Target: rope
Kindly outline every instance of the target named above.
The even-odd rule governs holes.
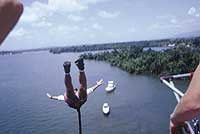
[[[79,126],[79,134],[82,134],[82,130],[81,119],[81,113],[80,109],[77,109],[78,114]]]

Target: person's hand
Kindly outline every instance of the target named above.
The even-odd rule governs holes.
[[[96,81],[96,84],[99,86],[103,84],[103,79],[98,80],[100,81]]]
[[[170,119],[170,126],[169,124],[170,134],[183,134],[182,127],[179,125],[174,125],[172,121]]]
[[[189,128],[188,127],[186,123],[184,123],[174,124],[170,118],[170,123],[169,128],[170,130],[170,134],[184,134],[183,129],[184,127],[184,129],[186,133],[186,134],[190,134]]]
[[[52,99],[52,96],[48,93],[46,93],[47,97],[51,99]]]

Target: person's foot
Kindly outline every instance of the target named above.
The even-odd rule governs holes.
[[[72,62],[67,61],[66,62],[65,61],[63,65],[65,73],[70,73],[71,63]]]
[[[77,66],[79,70],[84,70],[84,62],[83,58],[79,58],[79,59],[75,61],[75,63]]]

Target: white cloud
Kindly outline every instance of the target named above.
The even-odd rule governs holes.
[[[188,11],[188,15],[195,16],[196,12],[196,8],[195,7],[191,7]]]
[[[109,36],[113,36],[113,32],[109,31],[108,34]]]
[[[152,24],[149,28],[150,30],[157,29],[161,26],[160,25],[159,23],[156,23]]]
[[[200,14],[195,7],[191,7],[188,11],[188,15],[193,16],[198,18],[199,16],[200,18]]]
[[[88,7],[87,5],[82,3],[81,0],[49,0],[48,3],[48,4],[50,7],[51,8],[55,10],[59,10],[68,12],[72,12],[81,11],[88,8]]]
[[[67,16],[68,21],[69,19],[70,21],[79,22],[84,20],[84,18],[83,17],[79,15],[75,15],[75,13],[88,9],[89,4],[95,4],[99,2],[104,2],[109,0],[48,0],[48,3],[42,3],[38,1],[35,1],[30,4],[32,5],[26,6],[25,7],[24,12],[20,20],[20,24],[24,24],[30,27],[39,27],[41,28],[50,27],[53,25],[62,25],[66,23],[63,20],[63,17]],[[105,12],[102,14],[106,17],[114,17],[118,15],[115,13],[112,14],[110,13]],[[99,24],[94,24],[93,27],[95,29],[102,29],[102,26],[98,25]],[[66,18],[64,18],[64,20],[66,20]]]
[[[27,34],[28,34],[27,30],[25,30],[25,29],[21,27],[21,28],[13,30],[10,35],[12,37],[22,37]]]
[[[89,37],[93,39],[95,36],[94,34],[89,34]]]
[[[56,26],[51,29],[51,33],[54,34],[57,32],[58,33],[67,33],[76,31],[80,29],[79,27],[74,25],[74,26],[58,25],[60,26]]]
[[[79,22],[83,20],[84,20],[81,16],[77,16],[77,15],[70,14],[69,16],[68,14],[68,19],[75,22]]]
[[[23,14],[18,24],[9,36],[11,37],[7,40],[13,42],[17,41],[19,42],[15,44],[24,43],[23,49],[28,48],[32,48],[41,47],[40,43],[41,44],[49,46],[56,44],[62,44],[66,43],[66,44],[78,42],[76,43],[83,43],[83,41],[88,42],[85,38],[90,38],[96,40],[97,36],[94,35],[101,33],[104,27],[97,21],[98,16],[95,16],[96,12],[92,13],[92,14],[87,12],[94,11],[98,11],[98,9],[89,8],[100,2],[105,2],[109,0],[50,0],[46,3],[43,3],[38,0],[35,1],[31,2],[30,1],[29,5],[25,5]],[[113,17],[117,15],[111,14],[107,13],[108,17]],[[85,17],[89,18],[87,22]],[[94,20],[90,20],[93,16]]]
[[[33,2],[30,6],[27,7],[26,6],[24,12],[20,20],[21,22],[28,23],[40,21],[41,19],[47,16],[51,15],[51,9],[48,5],[41,3],[37,1]]]
[[[84,32],[88,32],[90,30],[86,27],[84,27],[83,30]]]
[[[66,14],[74,12],[80,12],[80,11],[88,9],[88,5],[84,3],[80,0],[48,0],[48,2],[47,4],[39,2],[40,1],[34,1],[30,6],[26,6],[24,10],[24,12],[20,20],[22,22],[28,23],[33,22],[39,21],[43,18],[46,18],[51,17],[55,14],[58,15],[62,14]],[[72,14],[69,18],[75,21],[79,21],[81,18],[74,15],[72,17]]]
[[[90,4],[97,4],[95,3],[110,1],[108,0],[84,0],[85,3]]]
[[[104,28],[102,26],[97,23],[94,23],[92,26],[92,28],[98,30],[102,30]]]
[[[91,4],[95,4],[99,2],[103,2],[108,0],[48,0],[48,3],[42,3],[38,1],[36,1],[32,2],[30,6],[25,6],[24,12],[20,20],[20,25],[24,26],[28,26],[29,28],[41,28],[38,30],[43,31],[41,30],[45,31],[47,37],[47,33],[52,31],[53,28],[55,32],[55,28],[52,27],[57,27],[57,30],[60,30],[64,32],[65,31],[60,29],[63,29],[70,31],[80,29],[69,24],[69,27],[61,28],[66,22],[65,23],[66,18],[63,19],[63,17],[67,16],[67,19],[74,22],[79,22],[84,20],[84,18],[80,15],[74,15],[78,12],[88,9],[88,5]],[[93,24],[92,28],[95,29],[100,30],[104,27],[98,24]],[[58,26],[61,25],[59,29]],[[32,30],[37,31],[37,29]]]
[[[79,27],[71,24],[68,24],[68,26],[65,26],[65,22],[63,18],[63,16],[67,16],[69,20],[77,22],[82,20],[84,19],[80,16],[74,15],[70,12],[73,10],[70,9],[63,12],[60,10],[65,10],[60,7],[61,6],[62,6],[60,2],[65,1],[63,6],[63,8],[66,7],[71,6],[71,9],[72,7],[74,12],[76,8],[76,11],[83,10],[76,4],[80,3],[79,0],[57,0],[55,1],[49,0],[48,4],[43,3],[36,1],[35,1],[29,6],[25,6],[25,9],[20,21],[19,25],[25,29],[32,29],[28,31],[31,31],[32,33],[36,33],[40,32],[40,34],[43,34],[43,38],[48,38],[52,35],[59,32],[60,36],[73,31],[79,30]],[[19,32],[18,30],[14,35],[14,36],[21,35],[25,33],[21,28]],[[32,34],[33,38],[37,35],[36,34]],[[56,4],[53,7],[52,4]]]
[[[165,14],[167,15],[161,15],[155,17],[158,19],[169,19],[176,18],[176,16],[169,14]]]
[[[171,19],[171,23],[176,24],[177,22],[177,20],[175,19]]]
[[[99,11],[98,14],[100,17],[105,18],[115,18],[119,16],[120,14],[120,12],[114,12],[110,13],[112,12],[103,11]]]
[[[43,19],[43,20],[36,22],[32,24],[33,27],[42,28],[48,27],[48,28],[53,26],[53,24],[52,23],[47,21],[48,20]]]
[[[156,16],[156,19],[159,19],[159,22],[163,22],[166,23],[167,22],[168,23],[169,22],[173,24],[177,24],[178,23],[177,16],[169,14],[164,15]]]
[[[136,28],[134,27],[132,27],[128,30],[133,33],[136,32]]]
[[[167,30],[168,28],[168,30],[172,28],[177,28],[175,29],[180,28],[183,26],[180,24],[175,24],[173,23],[169,24],[171,23],[162,24],[157,22],[153,24],[147,29],[151,31],[152,30]]]

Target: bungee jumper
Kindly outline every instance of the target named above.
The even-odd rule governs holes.
[[[171,115],[170,116],[170,123],[169,127],[170,131],[170,134],[181,134],[183,133],[183,129],[181,128],[185,128],[185,132],[189,134],[199,134],[200,132],[200,130],[199,119],[197,118],[200,114],[200,68],[200,64],[195,71],[196,72],[193,72],[185,74],[181,74],[169,76],[165,76],[160,78],[161,82],[162,82],[172,90],[178,102],[175,109]],[[189,87],[185,94],[182,92],[177,88],[175,86],[173,82],[174,79],[187,78],[185,77],[189,77],[191,80]]]
[[[68,104],[69,101],[67,102],[67,95],[68,91],[71,92],[72,90],[72,94],[68,94],[69,95],[73,95],[72,96],[73,99],[74,95],[75,95],[76,100],[75,98],[76,101],[78,97],[79,99],[79,92],[81,91],[76,88],[74,90],[72,83],[70,73],[71,62],[66,62],[63,64],[65,71],[66,69],[65,74],[65,79],[66,93],[63,95],[53,96],[48,93],[47,92],[47,96],[51,99],[60,101],[64,101]],[[100,86],[103,84],[103,79],[101,79],[95,82],[97,83],[93,86],[87,89],[86,90],[87,95],[91,94],[94,91]],[[80,81],[82,81],[82,78],[86,79],[85,75],[84,70],[78,70],[80,71],[79,80]],[[78,59],[82,62],[84,60],[82,59]],[[68,86],[69,84],[71,88],[69,90]],[[69,97],[68,98],[71,98],[71,96]],[[74,107],[73,105],[72,109]],[[67,68],[66,66],[67,64]],[[77,61],[76,62],[77,64]]]
[[[92,87],[87,89],[87,81],[84,69],[85,69],[84,65],[84,61],[83,58],[79,58],[79,59],[75,61],[75,63],[79,70],[79,79],[80,85],[79,89],[73,87],[73,86],[70,73],[71,66],[71,62],[68,61],[64,62],[63,67],[64,67],[65,77],[64,79],[65,83],[66,91],[64,95],[55,96],[51,96],[48,92],[47,95],[50,99],[52,99],[60,101],[65,101],[68,105],[70,107],[77,110],[78,114],[79,122],[79,134],[83,133],[82,132],[81,123],[81,116],[80,109],[83,104],[87,101],[87,95],[91,93],[101,85],[102,85],[103,81],[102,79],[96,82],[96,83],[97,84]]]

